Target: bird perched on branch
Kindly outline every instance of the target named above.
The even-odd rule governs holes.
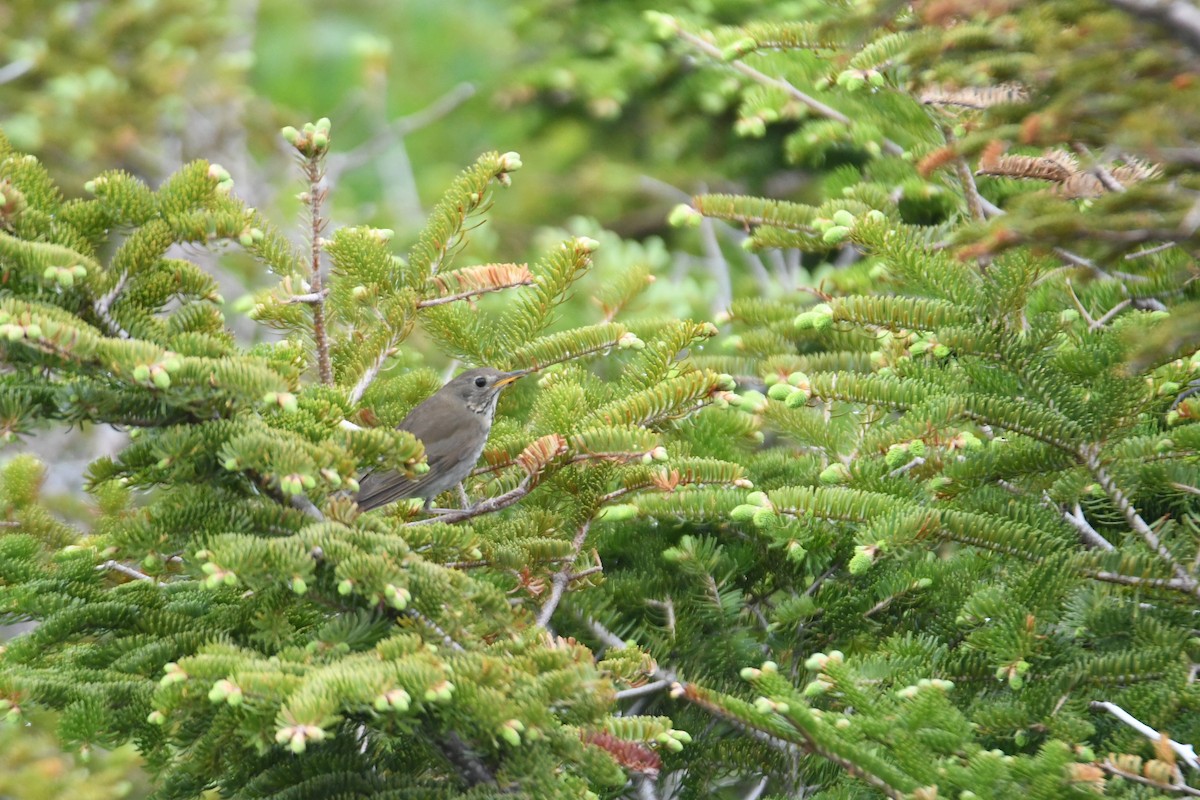
[[[403,499],[418,497],[424,499],[427,509],[437,495],[460,484],[469,474],[480,458],[491,428],[499,395],[505,388],[530,371],[525,369],[506,373],[488,366],[463,372],[414,408],[397,427],[412,434],[424,444],[429,470],[415,479],[410,479],[395,471],[369,473],[361,479],[357,502],[360,509],[366,511]]]

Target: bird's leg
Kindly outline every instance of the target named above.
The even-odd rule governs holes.
[[[436,516],[451,513],[457,511],[457,509],[436,507],[433,505],[434,497],[430,497],[425,499],[423,507],[423,512]]]
[[[468,496],[465,490],[464,484],[461,481],[457,486],[462,508],[464,510],[472,508],[472,505]]]

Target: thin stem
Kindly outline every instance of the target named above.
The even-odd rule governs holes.
[[[105,571],[107,570],[117,572],[131,578],[142,581],[157,583],[156,579],[146,574],[115,560],[109,560],[95,567],[96,571]]]
[[[322,242],[321,234],[326,224],[321,210],[326,191],[322,183],[324,176],[322,154],[316,154],[305,160],[305,172],[309,185],[306,199],[310,214],[310,228],[309,233],[311,258],[309,283],[313,294],[317,299],[311,302],[313,313],[313,334],[317,352],[319,380],[322,384],[333,385],[333,376],[325,320],[321,268]]]
[[[392,348],[397,344],[394,338],[387,346],[383,347],[377,356],[366,369],[351,391],[348,398],[352,405],[357,404],[367,389],[375,379],[386,361],[391,354]]]
[[[1132,304],[1132,299],[1124,299],[1118,303],[1101,317],[1093,322],[1090,326],[1090,330],[1098,330],[1108,323],[1114,317],[1127,307]]]
[[[1073,142],[1072,149],[1088,162],[1088,171],[1092,173],[1108,191],[1116,193],[1124,193],[1126,189],[1099,160],[1094,157],[1086,146],[1080,142]]]
[[[1160,791],[1170,791],[1193,797],[1200,797],[1200,790],[1191,787],[1184,784],[1164,784],[1134,773],[1123,770],[1106,760],[1096,766],[1108,774],[1121,777],[1131,782],[1152,787]]]
[[[1156,246],[1147,248],[1130,253],[1124,255],[1124,259],[1128,261],[1136,260],[1145,257],[1170,249],[1178,245],[1173,241],[1168,241]]]
[[[111,332],[118,337],[124,339],[130,338],[129,333],[122,328],[111,316],[111,305],[124,289],[129,277],[129,273],[124,271],[112,289],[107,292],[95,301],[93,309],[96,314],[105,324]]]
[[[471,289],[452,295],[422,300],[417,303],[417,308],[424,308],[442,305],[486,293],[499,291],[515,287],[532,285],[534,281],[532,277],[494,286]]]
[[[330,157],[329,169],[330,179],[334,181],[347,171],[364,165],[383,155],[388,148],[411,133],[426,127],[451,113],[474,95],[477,91],[471,83],[460,83],[428,106],[409,115],[396,119],[368,141],[345,153]]]
[[[1116,548],[1094,529],[1084,515],[1080,504],[1076,502],[1072,512],[1061,511],[1063,518],[1079,532],[1084,543],[1091,547],[1111,551]]]
[[[1158,588],[1191,593],[1192,588],[1177,579],[1149,578],[1138,576],[1133,576],[1105,571],[1095,571],[1081,570],[1080,575],[1104,582],[1130,586],[1134,586],[1146,588]]]
[[[539,612],[536,622],[540,626],[548,628],[550,620],[559,605],[568,585],[572,581],[571,568],[579,554],[590,528],[591,518],[581,526],[572,542],[572,553],[563,565],[553,577],[550,595]]]
[[[964,158],[955,158],[955,170],[963,186],[969,212],[972,218],[981,221],[987,218],[981,197],[973,174]]]
[[[433,620],[413,608],[407,608],[404,613],[435,631],[441,637],[444,644],[454,650],[461,652],[465,651],[465,648],[455,640],[442,628]]]
[[[402,527],[416,526],[434,523],[442,523],[447,524],[461,521],[505,508],[514,504],[530,492],[532,487],[526,479],[517,487],[505,493],[483,501],[470,508],[450,511],[428,518],[406,523]]]
[[[820,116],[839,122],[847,126],[852,125],[852,120],[841,112],[819,101],[802,91],[785,79],[769,76],[741,61],[731,61],[727,65],[760,84],[779,89]],[[726,63],[719,48],[700,37],[685,30],[676,23],[675,30],[677,36],[716,61]],[[884,151],[891,155],[903,155],[904,149],[890,139],[884,138],[881,144]]]
[[[657,693],[670,687],[673,682],[664,678],[644,685],[623,690],[618,691],[615,696],[617,700],[625,700],[640,697]]]
[[[290,297],[286,300],[286,304],[297,304],[306,303],[310,304],[317,303],[321,303],[328,294],[328,288],[320,292],[312,292],[307,294],[295,295]]]

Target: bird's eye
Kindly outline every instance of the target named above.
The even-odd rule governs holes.
[[[477,387],[482,388],[486,386],[487,382],[486,378],[482,376],[478,376],[474,381],[474,383]]]

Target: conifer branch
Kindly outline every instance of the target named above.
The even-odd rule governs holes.
[[[1192,797],[1200,797],[1200,789],[1196,789],[1184,784],[1164,784],[1141,775],[1122,769],[1107,759],[1097,765],[1101,770],[1110,775],[1116,776],[1137,784],[1152,787],[1160,791],[1169,791]]]
[[[684,699],[743,732],[751,737],[777,750],[790,755],[800,755],[805,752],[796,745],[729,713],[703,696],[703,690],[691,683],[680,681],[674,671],[659,667],[651,675],[657,680],[666,680],[670,682],[671,697]],[[611,648],[623,648],[626,643],[594,618],[589,616],[582,621],[605,646]]]
[[[1175,558],[1171,551],[1164,546],[1158,536],[1140,515],[1127,497],[1100,462],[1098,445],[1092,445],[1079,448],[1078,455],[1101,487],[1125,517],[1129,525],[1143,540],[1174,572],[1183,590],[1200,598],[1200,585]]]
[[[744,733],[776,750],[791,755],[807,754],[810,750],[778,736],[774,733],[761,728],[748,721],[735,716],[703,696],[694,684],[679,682],[679,689],[672,688],[672,696],[677,695],[722,721],[733,726]]]
[[[983,202],[973,175],[965,159],[959,157],[954,160],[955,170],[963,187],[969,213],[973,219],[984,221],[987,216],[984,209]]]
[[[720,49],[704,39],[684,29],[673,17],[671,23],[678,37],[717,62],[724,63],[762,85],[780,90],[818,115],[835,121],[849,127],[854,123],[848,116],[807,94],[787,80],[770,76],[739,60],[726,62]],[[883,151],[896,156],[902,155],[904,151],[900,145],[885,137],[881,143]]]
[[[559,605],[568,585],[572,581],[571,568],[579,554],[590,528],[591,518],[579,528],[572,542],[572,552],[558,572],[553,576],[550,594],[540,611],[536,619],[536,624],[548,628],[550,620]]]
[[[479,756],[472,752],[465,742],[455,732],[451,731],[443,735],[434,737],[434,742],[445,758],[458,769],[461,776],[469,788],[481,785],[496,785],[496,778],[488,767]]]
[[[1115,584],[1148,588],[1166,589],[1191,593],[1190,587],[1178,579],[1159,579],[1128,575],[1106,571],[1097,571],[1081,570],[1080,574],[1092,579]]]
[[[444,644],[451,649],[460,652],[465,652],[465,647],[455,640],[439,625],[433,620],[415,609],[410,607],[404,611],[404,613],[435,631],[441,638]]]
[[[1193,746],[1189,744],[1183,744],[1169,738],[1138,720],[1122,708],[1114,703],[1106,701],[1092,701],[1089,706],[1094,710],[1106,711],[1151,741],[1157,743],[1163,740],[1180,758],[1191,769],[1200,771],[1200,761]]]

